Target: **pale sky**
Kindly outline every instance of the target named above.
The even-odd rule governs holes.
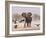
[[[13,6],[12,9],[12,13],[15,14],[17,13],[20,14],[23,12],[27,12],[25,13],[31,12],[32,14],[36,14],[40,15],[40,8],[38,7],[19,7]]]

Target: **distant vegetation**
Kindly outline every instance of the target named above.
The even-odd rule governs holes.
[[[18,20],[24,17],[21,16],[23,15],[17,14],[16,14],[12,15],[12,17],[13,21]],[[36,14],[31,14],[33,15],[32,18],[32,19],[36,21],[36,20],[40,20],[40,16]]]
[[[40,20],[40,16],[36,14],[34,14],[32,18],[34,19],[32,20]]]

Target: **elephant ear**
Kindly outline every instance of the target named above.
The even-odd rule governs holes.
[[[31,16],[33,14],[30,12],[29,11],[28,16]]]
[[[22,13],[22,16],[25,17],[26,17],[26,13]]]

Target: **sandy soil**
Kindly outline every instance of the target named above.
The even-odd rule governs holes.
[[[32,21],[31,26],[32,27],[27,27],[27,24],[25,28],[24,29],[24,24],[25,22],[14,24],[13,22],[13,28],[12,26],[13,29],[11,30],[16,31],[22,31],[33,30],[39,30],[40,29],[40,25],[38,26],[36,25],[40,24],[40,21]],[[14,28],[15,25],[17,25],[17,28]]]

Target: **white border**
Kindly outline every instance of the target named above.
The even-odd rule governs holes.
[[[21,34],[32,33],[43,33],[43,16],[42,18],[43,14],[42,10],[43,12],[43,7],[39,5],[28,5],[16,4],[10,4],[10,11],[9,9],[10,16],[9,23],[10,21],[9,28],[9,34]],[[12,6],[16,6],[25,7],[40,7],[40,30],[39,30],[35,31],[37,30],[29,31],[12,31]]]

